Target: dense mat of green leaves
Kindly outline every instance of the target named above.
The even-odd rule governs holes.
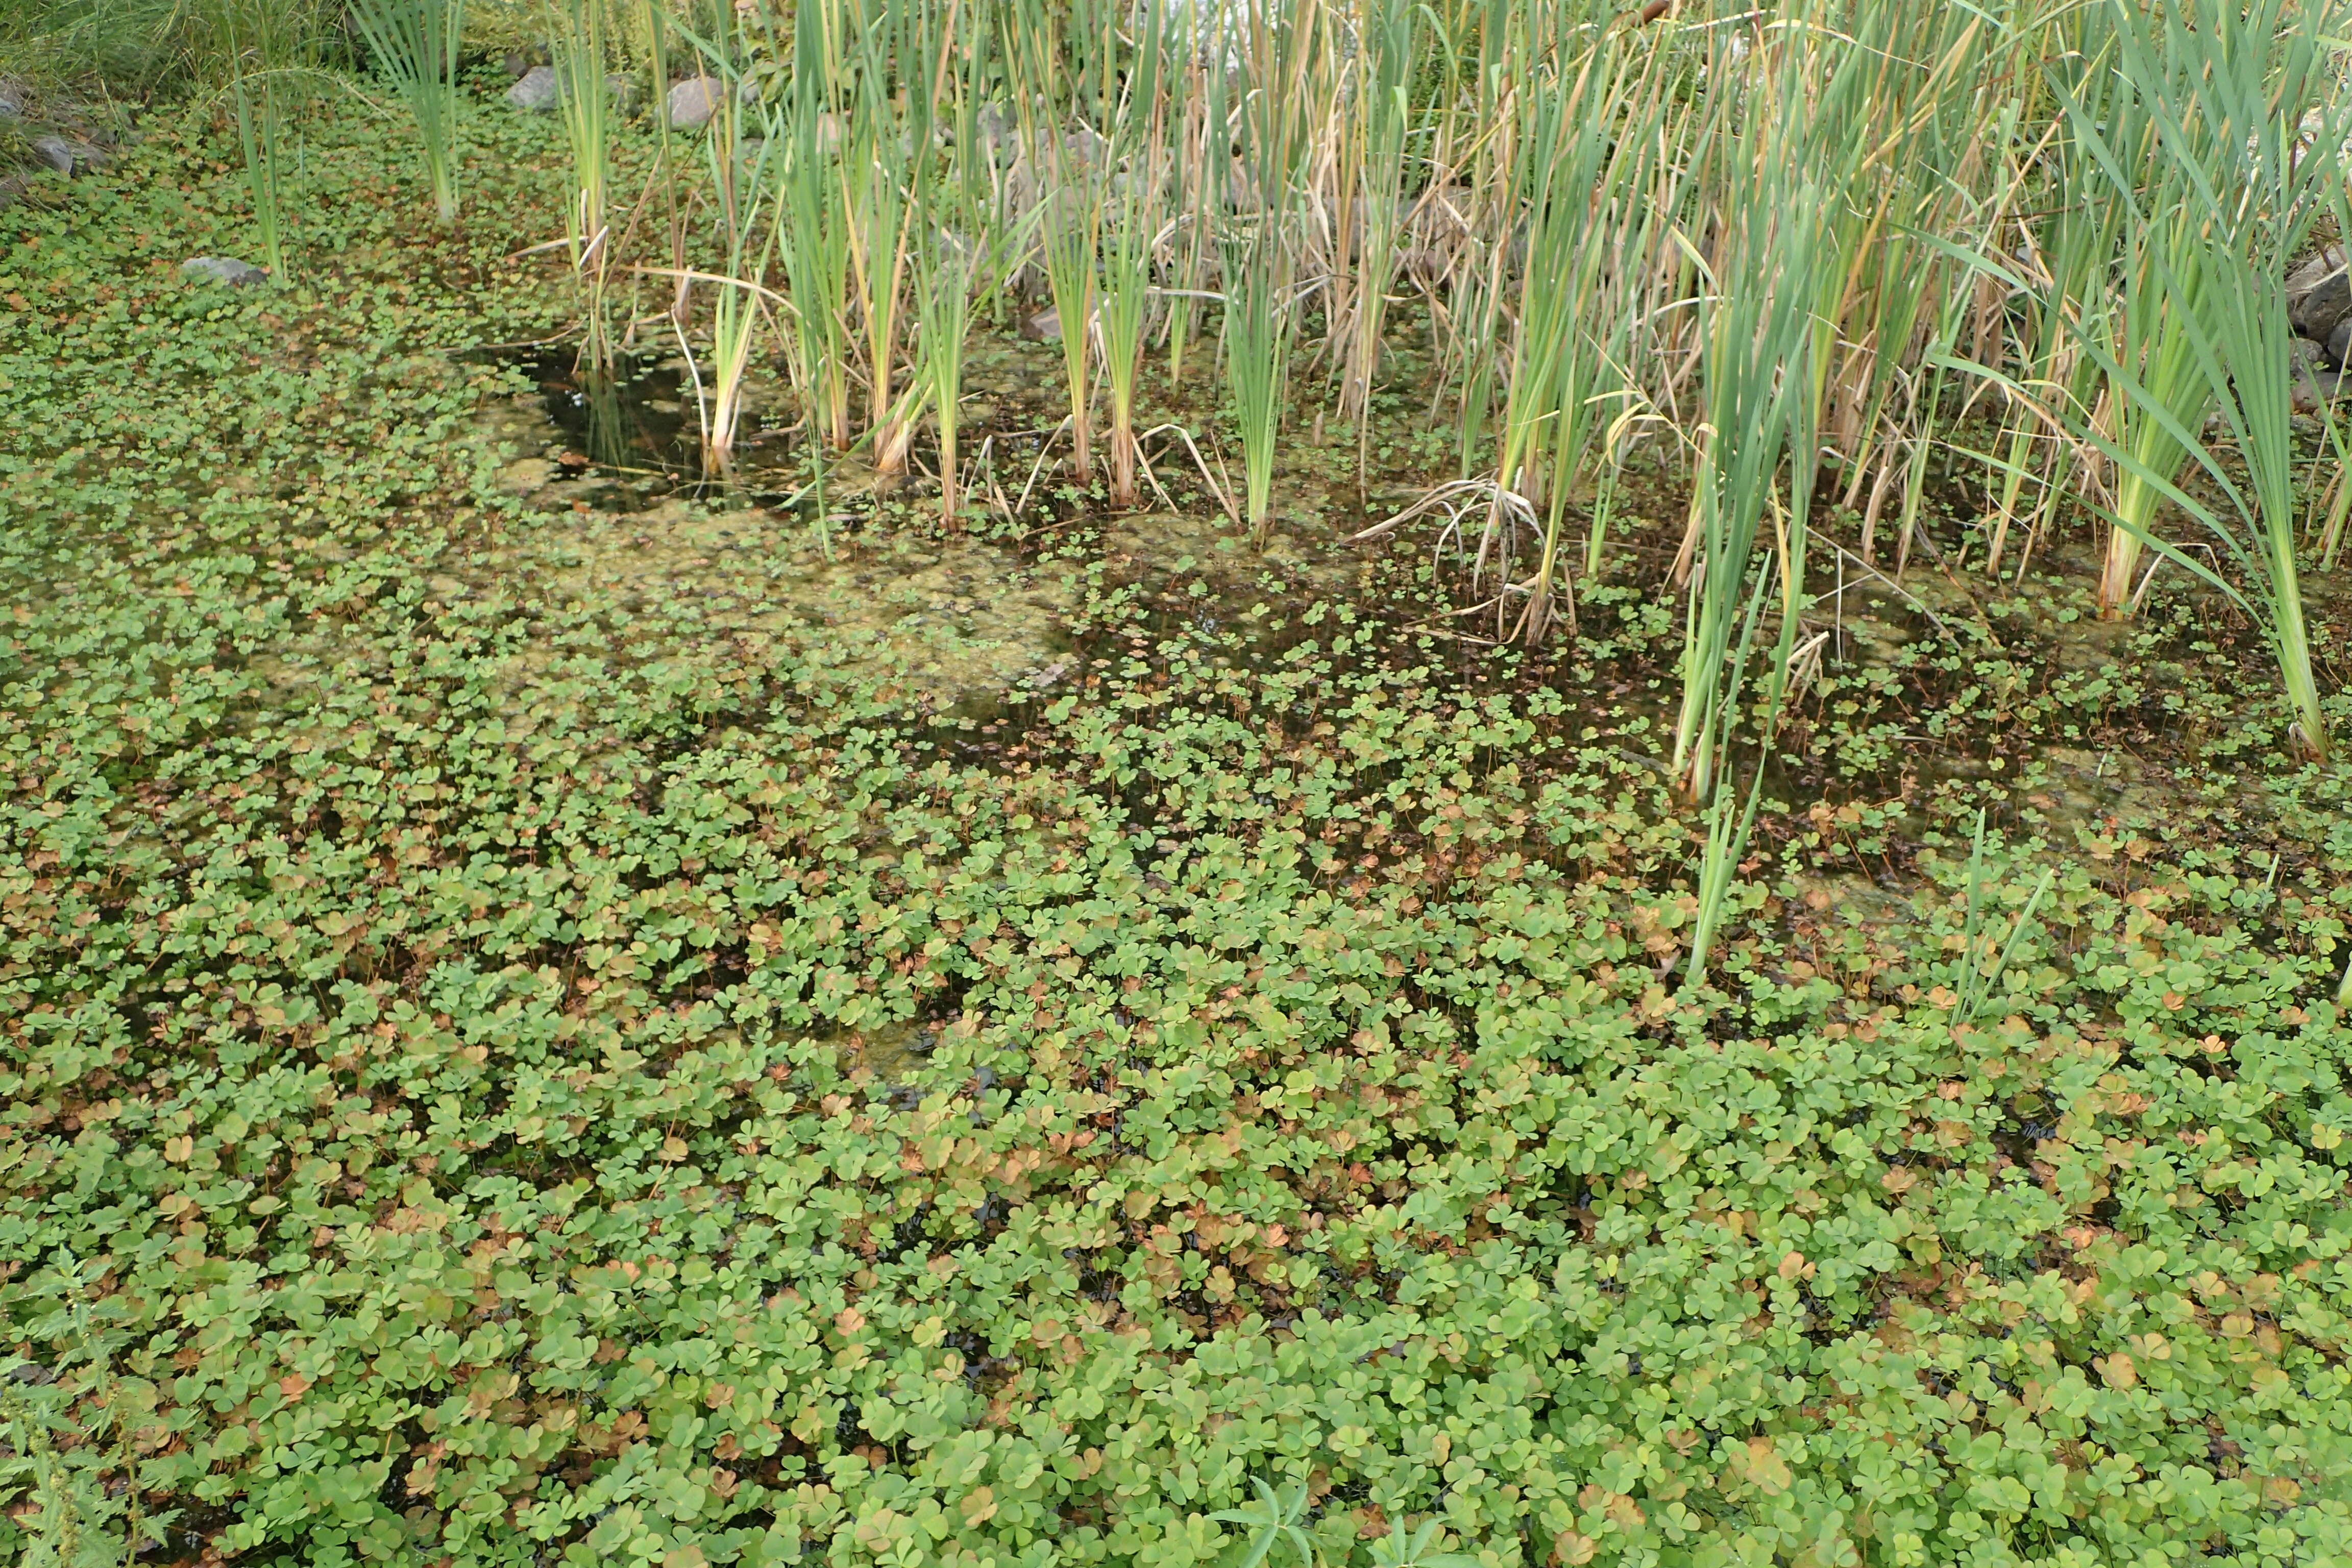
[[[1762,899],[1708,1001],[1679,1005],[1656,980],[1685,910],[1673,886],[1689,848],[1623,736],[1586,739],[1554,697],[1472,699],[1343,611],[1261,670],[1235,669],[1206,632],[1124,642],[992,766],[958,758],[821,636],[747,630],[777,538],[746,542],[739,594],[616,595],[557,571],[581,519],[521,511],[458,434],[488,386],[417,351],[530,328],[482,251],[411,249],[359,198],[330,276],[260,299],[187,289],[171,264],[213,244],[223,177],[163,144],[63,208],[0,214],[0,496],[8,618],[0,643],[0,1258],[13,1432],[39,1427],[96,1509],[174,1511],[173,1548],[302,1563],[1208,1562],[1255,1475],[1308,1485],[1328,1560],[1362,1562],[1389,1521],[1437,1517],[1460,1550],[1509,1563],[2310,1563],[2349,1551],[2345,1026],[2326,1001],[2337,918],[2248,877],[2147,852],[2066,865],[1981,1028],[1951,1026],[1956,907],[1868,927],[1828,896]],[[365,142],[320,153],[322,189],[374,184]],[[19,1505],[0,1552],[55,1521]]]

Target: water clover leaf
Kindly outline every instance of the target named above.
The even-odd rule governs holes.
[[[1299,1524],[1308,1502],[1308,1488],[1302,1481],[1286,1500],[1265,1479],[1253,1477],[1252,1481],[1259,1500],[1257,1507],[1213,1511],[1210,1517],[1217,1521],[1244,1526],[1251,1531],[1246,1545],[1233,1568],[1261,1568],[1276,1546],[1286,1542],[1297,1554],[1298,1568],[1316,1568],[1316,1554],[1312,1539]]]
[[[1393,1521],[1389,1536],[1375,1541],[1370,1550],[1376,1568],[1480,1568],[1479,1559],[1461,1553],[1432,1553],[1427,1549],[1437,1535],[1440,1524],[1434,1520],[1426,1521],[1408,1538],[1402,1520]]]

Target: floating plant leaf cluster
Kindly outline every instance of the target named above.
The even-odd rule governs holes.
[[[384,105],[266,97],[299,76],[256,59],[235,92],[163,114],[107,169],[0,212],[0,1554],[27,1562],[950,1565],[2305,1564],[2352,1554],[2347,963],[2352,772],[2312,750],[2343,711],[2340,614],[2303,619],[2309,702],[2270,703],[2287,590],[2179,570],[2120,624],[2083,615],[2091,573],[1895,571],[1862,542],[1885,500],[1921,552],[2013,524],[2049,561],[2061,532],[2025,493],[2099,458],[2293,574],[2291,433],[2221,307],[2178,330],[2232,441],[2158,464],[2138,432],[2168,406],[2108,338],[1945,250],[1914,204],[1966,188],[1850,134],[1900,95],[1802,31],[1592,29],[1509,6],[1242,13],[1230,70],[1183,26],[1153,42],[1178,113],[1120,96],[1134,42],[1106,11],[892,10],[884,34],[806,5],[786,58],[835,58],[838,81],[784,80],[764,12],[551,12],[571,93],[638,50],[724,79],[705,144],[600,112],[526,119],[457,66],[402,100],[455,153],[427,176]],[[568,449],[497,343],[539,353],[587,312],[591,356],[679,346],[684,384],[768,404],[806,465],[650,498]],[[1689,159],[1554,135],[1591,101],[1676,140],[1735,68],[1757,122],[1790,125],[1876,202],[1779,226],[1792,185],[1727,141]],[[1987,425],[1929,389],[1994,369],[1979,317],[1901,293],[1938,256],[2045,360]],[[2016,66],[2024,26],[1864,7],[1936,81]],[[1379,518],[1368,489],[1435,503],[1509,614],[1469,618],[1411,528],[1324,549]],[[1583,225],[1685,185],[1739,199],[1635,268]],[[266,194],[290,275],[243,290],[187,279],[184,258],[233,252]],[[2107,241],[2171,289],[2186,176],[2163,211],[2116,208]],[[1190,387],[1185,336],[1230,304],[1245,321],[1191,373],[1266,348],[1249,392]],[[920,110],[938,161],[892,183],[905,59],[957,89]],[[1654,332],[1698,376],[1692,451],[1662,454]],[[1928,477],[1931,426],[1996,461],[1969,518]],[[2139,401],[2119,426],[2032,423],[2065,379]],[[1524,242],[1624,319],[1545,300],[1506,220],[1529,202]],[[1217,225],[1171,227],[1134,168],[1217,195]],[[1964,163],[1957,95],[1897,116]],[[1061,342],[1022,343],[1008,319],[1051,299]],[[2080,123],[2087,85],[2043,87],[2044,125]],[[1006,219],[931,244],[941,202]],[[1360,225],[1315,230],[1335,169]],[[1097,436],[1104,475],[1038,476]],[[249,161],[286,124],[301,141],[258,182]],[[992,58],[1036,90],[991,109]],[[2099,88],[2156,91],[2157,54]],[[1298,416],[1320,382],[1350,427]]]

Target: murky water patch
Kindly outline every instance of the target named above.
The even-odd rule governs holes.
[[[1001,547],[969,539],[819,540],[801,522],[758,507],[719,511],[675,498],[648,510],[624,513],[578,510],[538,516],[506,546],[488,552],[475,563],[484,587],[560,605],[610,605],[625,616],[688,608],[712,639],[750,638],[783,643],[820,656],[833,672],[932,714],[1032,689],[1069,664],[1068,621],[1078,602],[1076,573],[1062,564],[1029,565]]]
[[[1052,687],[1074,665],[1066,626],[1080,601],[1075,571],[1066,563],[1029,564],[1011,547],[931,534],[816,533],[813,508],[769,492],[780,476],[753,468],[730,484],[705,482],[691,376],[682,359],[625,360],[609,376],[580,372],[567,352],[514,363],[536,387],[484,409],[481,437],[509,453],[497,483],[525,504],[528,517],[466,564],[464,592],[608,609],[625,618],[657,612],[699,623],[712,641],[739,638],[789,644],[840,676],[923,712],[989,720],[1004,705]],[[508,659],[506,700],[521,705],[557,666],[551,651],[532,647]],[[871,478],[854,461],[828,465],[828,489],[835,498],[864,494]]]
[[[688,365],[676,356],[624,355],[608,370],[582,365],[567,352],[534,357],[520,367],[537,386],[540,402],[549,421],[586,462],[612,469],[680,474],[700,466],[700,431]]]
[[[570,346],[518,351],[485,350],[478,357],[512,369],[530,388],[483,410],[484,434],[513,444],[519,453],[501,474],[502,488],[547,506],[622,512],[640,510],[673,494],[774,500],[805,480],[793,467],[786,395],[761,374],[751,376],[744,390],[734,459],[727,472],[713,472],[707,459],[702,431],[710,387],[681,353],[619,354],[608,368],[583,364]]]

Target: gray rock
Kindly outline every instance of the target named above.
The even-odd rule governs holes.
[[[2321,369],[2299,378],[2292,397],[2292,409],[2298,414],[2315,414],[2324,406],[2352,395],[2352,373]]]
[[[236,258],[217,257],[198,257],[184,262],[181,268],[183,276],[195,281],[209,281],[235,288],[256,286],[268,281],[268,274],[266,269]]]
[[[2329,246],[2307,258],[2289,274],[2284,286],[2291,298],[2299,298],[2332,274],[2343,269],[2346,265],[2345,254],[2341,247]]]
[[[2336,326],[2325,345],[2325,354],[2327,362],[2337,369],[2347,368],[2347,360],[2352,360],[2352,317],[2348,317]]]
[[[2325,343],[2340,322],[2352,314],[2352,273],[2340,269],[2290,306],[2290,320],[2299,334]]]
[[[563,80],[554,66],[538,65],[526,70],[506,94],[509,103],[520,111],[541,113],[555,111],[564,98]],[[643,96],[643,83],[636,76],[622,73],[608,74],[604,80],[610,100],[625,114],[633,112]]]
[[[561,98],[561,86],[556,71],[550,66],[530,67],[506,93],[508,102],[518,110],[528,112],[550,112],[556,108]]]
[[[1036,342],[1058,342],[1062,336],[1061,322],[1057,309],[1046,308],[1024,320],[1018,329],[1021,336]]]
[[[2326,405],[2352,392],[2352,374],[2330,366],[2324,346],[2299,337],[2292,341],[2294,380],[2291,406],[2297,415],[2315,415]],[[2352,336],[2352,323],[2342,329],[2347,336]]]
[[[553,66],[541,65],[529,68],[508,91],[507,100],[517,110],[528,112],[551,112],[559,107],[564,96],[562,79]],[[614,72],[604,79],[610,100],[625,113],[633,110],[642,95],[642,82],[635,76]]]
[[[69,175],[93,171],[104,163],[104,155],[100,150],[89,144],[51,134],[36,138],[32,144],[35,156],[39,163],[58,173]]]
[[[666,107],[668,125],[676,129],[696,129],[706,125],[714,116],[722,100],[724,87],[719,79],[706,75],[688,79],[676,84],[668,92]]]
[[[2352,273],[2347,272],[2345,254],[2340,247],[2329,247],[2296,269],[2284,283],[2290,321],[2298,334],[2322,343],[2327,342],[2337,326],[2352,312]]]
[[[982,106],[975,117],[975,126],[982,144],[991,163],[1003,162],[1014,150],[1018,129],[1012,109],[1002,104],[992,102]]]
[[[22,88],[13,81],[0,80],[0,119],[17,119],[22,117],[24,110],[24,92]]]

